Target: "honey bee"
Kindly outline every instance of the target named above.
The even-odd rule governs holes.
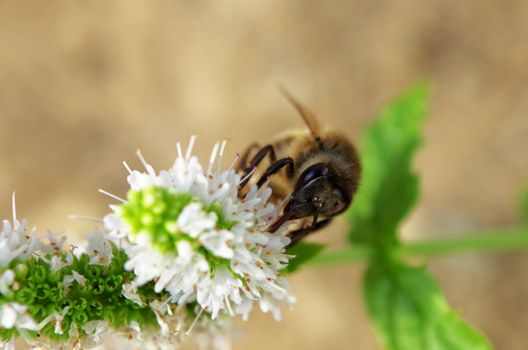
[[[252,144],[240,158],[237,167],[244,175],[238,189],[243,192],[246,185],[258,174],[257,186],[260,187],[268,181],[273,193],[271,199],[275,204],[286,203],[275,222],[270,225],[270,231],[274,232],[287,221],[298,220],[299,226],[287,234],[291,239],[290,247],[307,235],[328,225],[334,216],[344,212],[350,205],[357,190],[361,171],[359,159],[354,147],[345,135],[334,131],[323,131],[314,115],[283,88],[279,89],[295,108],[307,126],[307,130],[296,130],[287,132],[281,135],[274,141],[262,147]],[[269,164],[263,171],[257,171],[267,157]],[[249,156],[257,150],[253,157]]]

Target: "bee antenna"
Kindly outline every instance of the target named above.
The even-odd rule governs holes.
[[[320,127],[315,115],[297,100],[282,84],[277,84],[278,89],[283,95],[295,108],[301,116],[310,131],[312,135],[317,136],[320,132]]]

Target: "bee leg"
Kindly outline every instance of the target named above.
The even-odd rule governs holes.
[[[288,236],[291,240],[291,241],[287,247],[286,246],[287,249],[293,246],[301,239],[310,233],[314,232],[321,229],[325,227],[331,222],[332,218],[328,218],[318,222],[315,220],[313,221],[311,226],[293,231],[292,232],[288,234]]]
[[[272,145],[267,145],[262,147],[253,158],[250,163],[250,167],[246,169],[246,174],[242,177],[244,181],[241,181],[239,185],[239,189],[243,188],[250,180],[252,176],[251,172],[255,171],[254,170],[268,154],[271,162],[275,162],[276,158],[274,150]]]
[[[287,175],[290,179],[293,175],[294,171],[294,163],[291,157],[280,159],[275,162],[266,169],[264,173],[257,182],[257,186],[260,187],[267,181],[268,177],[276,173],[286,166]]]
[[[276,232],[282,225],[290,219],[293,213],[294,212],[288,212],[290,213],[285,213],[281,216],[272,224],[268,227],[268,231],[272,233]]]
[[[252,143],[241,155],[240,159],[238,160],[237,165],[235,169],[237,172],[242,170],[246,170],[248,167],[247,165],[248,159],[252,151],[256,149],[260,149],[262,147],[257,143]]]

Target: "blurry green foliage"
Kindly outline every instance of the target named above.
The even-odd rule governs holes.
[[[365,278],[364,297],[368,311],[375,326],[382,344],[388,349],[401,350],[411,349],[422,350],[460,350],[464,349],[479,350],[488,350],[492,347],[483,336],[460,318],[454,311],[450,309],[437,284],[423,267],[411,267],[400,264],[387,266],[375,264],[369,268]]]
[[[399,243],[397,231],[399,225],[415,204],[419,194],[419,179],[412,169],[413,156],[421,143],[421,125],[426,116],[427,88],[420,86],[411,90],[388,106],[368,129],[363,139],[361,152],[363,168],[363,178],[361,187],[348,214],[353,226],[350,233],[351,242],[371,247],[374,251],[365,279],[364,298],[368,311],[382,344],[389,350],[411,350],[492,349],[487,340],[450,309],[435,281],[423,267],[412,267],[395,253]]]
[[[288,253],[295,257],[291,259],[285,271],[286,273],[290,273],[298,270],[302,265],[316,256],[321,253],[325,249],[325,245],[321,244],[304,242],[300,242],[288,249]]]
[[[396,234],[398,226],[413,207],[418,197],[419,189],[418,177],[412,169],[412,159],[414,152],[420,145],[422,140],[421,131],[421,125],[426,116],[427,100],[427,86],[420,86],[412,90],[383,110],[377,120],[371,124],[362,138],[361,147],[361,161],[363,170],[360,189],[354,200],[353,208],[349,211],[349,216],[354,225],[350,233],[350,240],[355,243],[374,243],[378,245],[391,245],[397,241]]]

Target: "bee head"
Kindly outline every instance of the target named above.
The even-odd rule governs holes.
[[[310,216],[319,215],[329,217],[336,215],[344,211],[349,205],[351,201],[351,197],[346,194],[350,192],[341,186],[343,182],[335,170],[325,163],[317,163],[307,168],[299,177],[290,199],[285,209],[285,213],[289,213],[291,219],[297,219]]]

